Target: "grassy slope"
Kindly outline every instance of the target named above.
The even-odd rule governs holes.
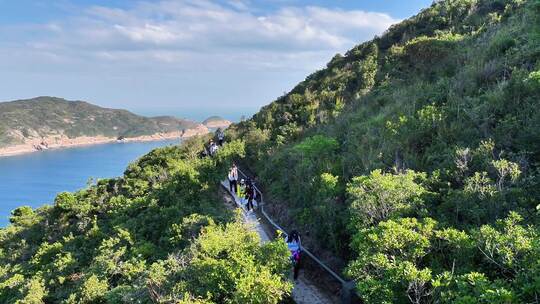
[[[492,224],[508,215],[509,211],[518,211],[525,219],[525,224],[537,224],[536,207],[540,201],[538,169],[540,160],[540,111],[538,105],[540,98],[540,2],[536,1],[447,0],[438,2],[418,15],[393,27],[381,37],[357,46],[344,55],[337,55],[328,63],[327,68],[310,75],[290,92],[264,108],[251,119],[231,128],[229,136],[247,139],[247,163],[255,170],[273,198],[276,212],[288,211],[284,219],[314,238],[317,245],[346,260],[353,261],[359,257],[359,230],[353,208],[354,196],[346,190],[354,176],[367,175],[373,170],[381,169],[385,172],[403,172],[406,168],[427,173],[427,180],[421,184],[432,194],[423,199],[423,209],[413,209],[407,215],[422,218],[428,216],[437,220],[440,226],[461,229],[474,235],[482,225]],[[497,182],[504,183],[501,173],[493,164],[506,161],[515,164],[521,173],[517,181],[498,188],[495,198],[487,199],[469,194],[472,188],[492,189]],[[459,271],[470,269],[487,272],[493,278],[506,277],[481,263],[467,261]],[[433,273],[442,272],[449,269],[431,265]],[[463,159],[469,162],[464,170],[457,166]],[[438,263],[444,254],[428,256]]]
[[[527,154],[528,165],[535,165],[540,159],[539,135],[540,115],[537,105],[538,92],[536,72],[540,67],[540,39],[536,1],[499,1],[455,1],[440,1],[416,16],[393,27],[383,36],[355,47],[344,56],[336,55],[327,68],[311,75],[290,92],[264,108],[249,121],[235,125],[229,135],[246,138],[249,142],[248,161],[261,172],[268,171],[265,177],[270,184],[276,183],[282,186],[293,178],[298,178],[298,185],[291,185],[290,193],[278,193],[285,200],[297,200],[293,193],[303,194],[306,189],[299,184],[312,176],[296,176],[289,170],[273,170],[275,164],[265,165],[268,158],[278,161],[286,157],[291,157],[289,164],[283,164],[283,168],[294,168],[294,148],[307,137],[319,134],[335,138],[338,145],[333,153],[336,173],[345,182],[353,176],[366,173],[376,168],[409,168],[431,172],[453,166],[456,147],[477,147],[482,140],[493,139],[498,152],[505,151],[514,155]]]
[[[17,130],[25,137],[39,138],[45,136],[63,133],[69,137],[105,135],[103,136],[117,137],[121,136],[128,137],[153,134],[161,132],[175,131],[194,127],[198,124],[188,121],[167,117],[148,118],[136,115],[125,110],[120,110],[101,108],[82,101],[68,101],[63,99],[51,97],[39,97],[34,99],[0,103],[0,147],[12,144],[21,143],[22,139],[8,135],[8,130]]]

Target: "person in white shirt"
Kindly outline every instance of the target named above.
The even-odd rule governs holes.
[[[232,193],[236,193],[237,188],[238,174],[238,170],[236,164],[233,163],[233,164],[229,172],[228,177],[229,182],[230,190]]]
[[[219,148],[213,141],[210,141],[209,150],[211,156],[214,156],[217,152]]]

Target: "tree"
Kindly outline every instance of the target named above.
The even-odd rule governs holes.
[[[25,296],[21,299],[16,301],[15,304],[41,304],[45,303],[44,299],[47,294],[47,289],[46,291],[45,285],[42,278],[38,276],[31,278],[24,288],[23,295]]]
[[[474,235],[476,240],[478,249],[488,263],[492,263],[495,268],[504,276],[514,276],[528,272],[531,262],[536,263],[539,261],[534,261],[536,254],[540,253],[537,241],[539,240],[538,234],[534,229],[520,225],[523,219],[519,214],[512,211],[506,219],[498,221],[495,227],[488,225],[482,226]]]
[[[497,187],[499,191],[504,190],[505,185],[507,181],[507,178],[509,178],[511,182],[515,182],[519,178],[521,171],[518,164],[504,159],[499,159],[501,160],[496,160],[492,161],[492,166],[496,169],[498,176]]]

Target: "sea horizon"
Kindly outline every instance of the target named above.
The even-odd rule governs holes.
[[[248,107],[236,107],[232,109],[226,108],[216,108],[212,109],[204,108],[194,108],[172,107],[162,108],[164,107],[156,108],[134,108],[129,110],[135,114],[148,117],[163,116],[173,116],[177,118],[182,118],[198,122],[202,122],[206,119],[213,116],[218,116],[235,123],[239,122],[243,119],[249,119],[261,108],[258,106],[250,106]]]

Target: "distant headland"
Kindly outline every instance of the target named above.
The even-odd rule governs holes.
[[[207,134],[211,129],[228,127],[231,122],[216,116],[211,117],[201,123],[169,116],[147,117],[136,115],[126,110],[103,108],[84,101],[71,101],[61,98],[44,96],[35,98],[5,102],[0,102],[0,157],[33,152],[49,149],[108,143],[113,142],[149,141],[190,137],[197,135]]]
[[[223,129],[229,127],[232,123],[232,122],[221,117],[217,116],[211,116],[202,122],[202,124],[209,128],[214,129],[221,128]]]

